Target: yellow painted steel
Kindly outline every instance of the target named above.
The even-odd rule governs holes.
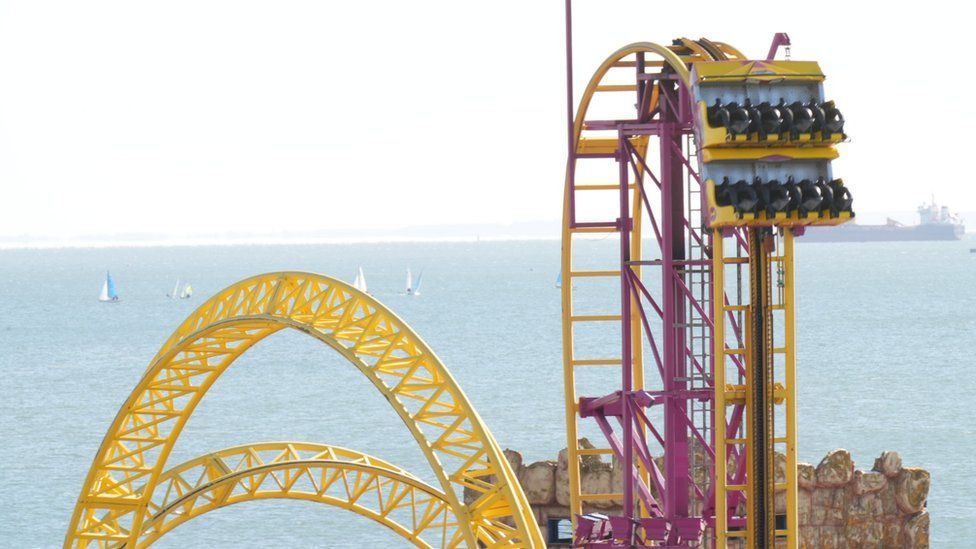
[[[775,536],[786,543],[778,541],[776,546],[794,549],[798,546],[797,440],[796,413],[794,259],[794,233],[787,227],[779,240],[779,255],[768,255],[768,263],[783,276],[769,310],[783,310],[782,328],[776,330],[783,335],[783,347],[770,347],[769,352],[785,357],[782,366],[783,383],[776,382],[766,387],[756,387],[749,378],[742,384],[731,383],[728,377],[729,357],[736,354],[746,360],[747,371],[752,354],[751,313],[749,304],[725,304],[726,265],[742,264],[741,258],[728,256],[721,230],[713,231],[713,255],[712,259],[714,323],[713,351],[715,358],[715,489],[716,547],[727,547],[731,538],[744,541],[749,548],[761,546],[762,541],[756,539],[756,517],[751,513],[747,513],[747,527],[743,530],[729,530],[727,501],[732,492],[743,492],[747,498],[754,496],[754,474],[747,474],[745,485],[731,484],[728,479],[728,461],[719,456],[726,456],[730,446],[741,446],[744,450],[739,456],[753,456],[754,435],[748,432],[752,410],[751,391],[768,390],[777,411],[782,411],[783,419],[776,415],[776,424],[783,420],[784,436],[767,441],[775,449],[779,445],[786,445],[781,451],[786,460],[785,478],[773,480],[773,493],[783,493],[786,512],[786,528],[775,530]],[[744,338],[745,348],[730,348],[726,340],[726,327],[730,312],[743,312],[746,318]],[[745,432],[743,437],[727,432],[728,407],[734,404],[746,405],[746,410],[742,422]]]
[[[487,546],[539,547],[545,546],[526,499],[498,445],[448,371],[426,344],[401,320],[373,298],[336,279],[310,273],[284,272],[260,275],[232,285],[211,298],[186,319],[162,347],[110,426],[83,485],[64,543],[65,547],[137,545],[149,505],[171,450],[197,404],[223,372],[255,343],[282,329],[291,328],[308,334],[334,349],[367,377],[393,407],[424,453],[459,524],[458,544],[475,547],[479,542]],[[466,488],[478,495],[470,504],[463,504],[458,495]]]
[[[794,237],[793,229],[785,229],[783,237],[782,264],[784,283],[782,290],[782,302],[784,313],[785,370],[784,375],[785,383],[786,449],[785,453],[786,461],[786,499],[787,547],[791,549],[798,547],[798,489],[797,466],[797,449],[798,443],[796,397],[796,361],[795,338],[796,331],[795,304]]]
[[[569,478],[570,512],[575,526],[577,514],[583,512],[583,500],[620,499],[611,495],[584,495],[581,491],[579,464],[582,453],[578,441],[578,407],[575,368],[588,364],[589,357],[576,359],[574,346],[574,326],[584,322],[620,321],[619,314],[575,315],[573,309],[573,277],[578,276],[605,276],[618,279],[621,271],[601,268],[590,272],[600,275],[575,274],[587,271],[577,271],[573,265],[573,234],[616,233],[616,228],[600,227],[571,227],[569,176],[567,172],[564,194],[561,270],[564,276],[561,290],[564,391]],[[640,54],[648,54],[659,59],[646,61],[645,66],[666,66],[673,70],[682,85],[690,86],[691,80],[690,65],[713,59],[704,47],[693,41],[685,40],[680,45],[667,47],[648,42],[636,42],[623,47],[612,54],[597,68],[581,96],[574,120],[573,139],[577,153],[584,154],[592,153],[609,154],[617,150],[617,138],[584,136],[584,122],[593,99],[605,90],[611,90],[603,82],[611,68],[636,67],[636,61],[626,61]],[[634,315],[632,327],[633,385],[636,390],[644,388],[642,329],[639,317]],[[638,188],[630,185],[634,235],[641,235],[642,205]],[[742,53],[725,43],[709,42],[723,56],[743,59]],[[633,261],[642,260],[642,238],[631,238],[630,253]],[[649,139],[645,136],[631,139],[635,150],[642,156],[646,156]],[[619,192],[619,185],[581,185],[588,191],[604,190],[610,192]],[[640,474],[649,486],[649,473],[640,466]],[[686,47],[693,55],[680,55],[674,50]],[[659,94],[656,87],[651,96],[652,105],[656,104]],[[640,267],[635,265],[630,268],[640,277]],[[631,117],[631,113],[620,117],[624,119]]]
[[[726,376],[726,345],[725,324],[726,320],[725,293],[725,261],[724,240],[720,231],[714,231],[712,239],[712,295],[714,329],[713,335],[714,379],[714,395],[715,469],[715,530],[716,548],[726,548],[728,527],[727,514],[727,471],[728,461],[727,457]]]
[[[459,543],[462,532],[446,495],[402,469],[382,460],[356,451],[330,445],[299,442],[266,442],[235,447],[204,455],[179,465],[163,473],[147,509],[137,547],[146,547],[185,522],[217,509],[242,502],[271,499],[292,499],[322,503],[354,512],[387,527],[415,546],[423,548],[454,546]]]
[[[818,82],[823,81],[825,77],[818,63],[811,61],[789,61],[785,60],[769,61],[760,60],[743,62],[739,60],[733,61],[717,61],[701,64],[696,67],[695,73],[698,82],[721,81],[766,82],[777,81],[811,81]]]
[[[590,359],[577,360],[574,353],[573,336],[573,324],[585,322],[620,321],[620,315],[574,315],[572,301],[573,280],[577,272],[572,265],[572,234],[577,233],[592,233],[591,228],[570,228],[569,181],[567,174],[564,201],[561,270],[564,274],[562,289],[563,363],[570,503],[571,522],[576,523],[576,515],[583,511],[583,499],[596,500],[620,499],[611,495],[583,495],[581,491],[579,463],[581,455],[578,440],[577,418],[579,411],[575,386],[575,367],[589,364]],[[673,68],[682,80],[687,82],[690,77],[686,64],[670,49],[647,41],[628,45],[615,52],[604,61],[591,78],[582,96],[574,124],[574,145],[579,153],[613,153],[618,147],[617,139],[595,138],[582,138],[583,124],[590,104],[607,72],[627,57],[641,53],[649,53],[660,57]],[[636,343],[633,347],[633,381],[637,389],[643,388],[642,345]],[[638,189],[632,186],[634,230],[640,231],[641,206]],[[648,139],[643,137],[632,140],[633,147],[643,155],[646,151]],[[631,241],[631,256],[636,259],[641,258],[641,240],[636,238]],[[617,278],[621,275],[619,270],[590,271],[606,277]],[[639,342],[640,332],[639,319],[635,317],[632,331],[635,335],[635,341]],[[601,190],[619,191],[619,185],[608,185]],[[618,357],[599,360],[621,364]],[[639,474],[646,479],[648,473],[642,469]],[[639,267],[634,271],[639,275]]]

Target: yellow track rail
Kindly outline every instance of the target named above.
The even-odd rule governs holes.
[[[65,539],[65,547],[136,545],[167,458],[189,417],[216,379],[254,344],[286,327],[309,334],[342,355],[372,382],[397,413],[425,455],[455,516],[459,518],[461,531],[457,545],[543,547],[543,541],[526,500],[502,451],[451,375],[429,347],[400,319],[371,297],[338,280],[310,273],[284,272],[256,276],[233,285],[218,293],[189,316],[165,343],[113,421],[86,478]],[[458,496],[466,487],[479,495],[471,504],[463,504]]]
[[[292,499],[322,503],[353,512],[383,525],[419,548],[455,546],[460,543],[461,529],[446,496],[402,469],[382,460],[356,451],[330,445],[296,442],[265,442],[225,449],[193,459],[163,473],[148,508],[148,515],[143,522],[138,547],[148,546],[167,533],[186,522],[214,510],[242,502],[271,499]]]
[[[579,445],[579,411],[576,368],[589,366],[597,361],[607,365],[620,365],[619,346],[601,352],[599,357],[577,356],[576,334],[580,329],[599,328],[620,319],[618,310],[582,315],[574,311],[574,280],[592,278],[601,278],[615,281],[613,293],[606,294],[605,303],[619,303],[619,266],[615,260],[613,264],[576,268],[576,263],[589,263],[589,258],[577,252],[576,239],[616,233],[614,228],[592,227],[572,227],[571,203],[584,204],[583,194],[588,197],[605,192],[614,195],[619,192],[619,185],[608,183],[617,179],[617,162],[608,158],[599,179],[592,181],[577,171],[576,195],[571,197],[570,178],[566,176],[564,196],[561,267],[564,282],[561,287],[564,394],[569,471],[570,512],[573,518],[584,511],[583,502],[602,499],[599,494],[582,494],[579,465],[583,449]],[[635,117],[632,102],[619,104],[611,117],[605,115],[606,106],[599,104],[604,97],[614,95],[611,82],[619,81],[619,71],[627,70],[632,81],[637,54],[648,56],[645,67],[668,66],[684,85],[690,85],[689,67],[694,63],[711,60],[712,56],[695,41],[683,39],[680,46],[667,47],[649,42],[632,43],[614,52],[597,68],[581,96],[574,120],[573,137],[577,153],[611,153],[616,150],[618,140],[588,129],[584,126],[591,110],[599,111],[601,117],[625,120]],[[630,245],[630,256],[635,263],[644,259],[641,239],[643,208],[639,188],[631,184],[632,193],[631,200],[634,237]],[[631,330],[633,337],[633,388],[640,391],[645,385],[641,320],[635,314]],[[723,58],[744,58],[739,51],[724,43],[710,42]],[[632,140],[633,147],[642,157],[646,157],[649,139],[642,137]],[[639,278],[642,267],[635,265],[630,267]],[[615,219],[618,215],[609,210],[603,218]],[[648,472],[641,470],[641,475],[649,485]],[[575,168],[586,162],[598,162],[580,158]],[[601,452],[612,453],[605,447]],[[607,494],[604,499],[615,499]],[[652,100],[656,105],[656,92]]]

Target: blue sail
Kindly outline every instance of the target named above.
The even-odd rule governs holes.
[[[107,294],[110,299],[117,299],[118,296],[113,278],[109,272],[107,272]]]

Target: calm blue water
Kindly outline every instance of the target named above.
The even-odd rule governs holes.
[[[59,545],[89,463],[118,408],[168,333],[201,301],[226,285],[259,272],[289,269],[321,272],[351,280],[360,264],[365,268],[372,293],[412,325],[441,356],[503,446],[521,450],[527,460],[551,458],[564,446],[558,291],[554,289],[560,244],[552,241],[520,242],[84,249],[0,251],[0,441],[0,545],[43,548]],[[976,240],[942,243],[806,244],[798,248],[800,458],[815,462],[835,446],[851,449],[859,466],[868,468],[882,449],[899,450],[907,465],[925,466],[934,474],[929,503],[934,546],[964,546],[976,537],[976,480],[970,473],[976,453],[976,423],[972,419],[976,333],[976,255],[968,252]],[[357,448],[388,459],[424,476],[425,462],[390,408],[353,369],[324,347],[297,333],[282,333],[256,346],[219,380],[190,420],[170,460],[171,465],[208,451],[252,441],[289,439],[327,442]],[[264,546],[275,544],[341,547],[400,545],[382,527],[325,506],[268,501],[227,508],[182,526],[160,542],[161,547]],[[416,300],[399,295],[406,267],[424,270],[424,294]],[[124,301],[108,305],[96,301],[106,269],[110,267]],[[190,280],[197,293],[192,301],[171,301],[165,297],[177,277]],[[594,255],[610,259],[615,251],[609,242],[587,243]]]

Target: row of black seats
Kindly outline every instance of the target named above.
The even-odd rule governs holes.
[[[751,183],[743,180],[731,183],[728,177],[723,178],[722,183],[716,186],[716,199],[719,206],[733,206],[737,214],[766,212],[767,218],[771,218],[778,212],[796,212],[805,217],[809,212],[828,213],[833,216],[838,216],[840,212],[852,212],[852,197],[849,191],[840,180],[827,181],[822,177],[815,180],[805,179],[798,182],[790,175],[784,183],[775,179],[763,182],[758,176]]]
[[[731,136],[757,134],[760,140],[765,140],[770,135],[788,135],[790,139],[797,140],[801,134],[808,134],[812,137],[818,134],[828,140],[834,133],[843,135],[844,117],[831,100],[818,104],[814,99],[805,105],[799,101],[788,104],[782,98],[776,106],[766,101],[754,106],[749,98],[742,104],[733,101],[723,105],[718,98],[714,104],[707,108],[708,123],[713,127],[725,127]]]

